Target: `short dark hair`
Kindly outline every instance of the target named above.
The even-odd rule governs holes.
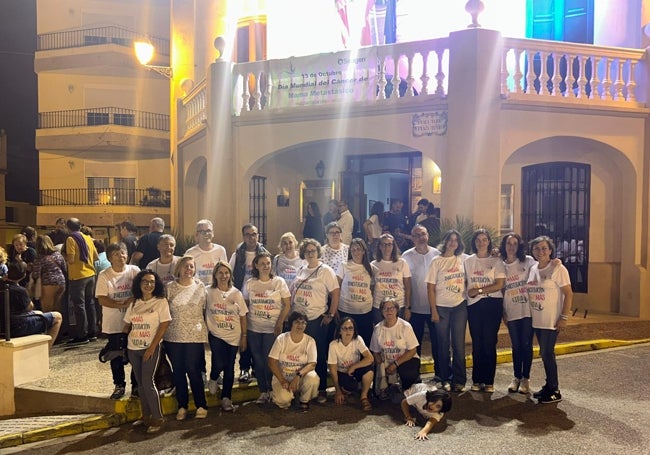
[[[339,323],[336,330],[336,337],[335,339],[340,341],[341,339],[341,329],[344,323],[348,322],[348,321],[352,323],[353,327],[353,337],[351,338],[356,339],[358,336],[358,332],[357,325],[355,321],[352,317],[347,316],[343,318],[342,318]]]
[[[487,251],[491,253],[493,248],[492,240],[490,234],[487,229],[482,228],[478,228],[480,229],[475,230],[472,236],[471,241],[471,246],[472,252],[476,254],[478,251],[475,242],[478,236],[482,234],[486,236],[487,237],[489,242]]]
[[[308,318],[305,314],[298,311],[293,311],[289,316],[287,320],[289,328],[291,328],[293,324],[296,320],[302,320],[306,322],[308,322]]]
[[[304,260],[305,258],[305,251],[308,245],[311,245],[317,248],[317,257],[320,258],[321,256],[321,245],[319,241],[315,239],[311,238],[306,238],[301,241],[301,242],[299,246],[299,257]]]
[[[128,251],[126,246],[125,244],[120,242],[121,243],[113,243],[109,244],[106,248],[106,254],[107,258],[110,258],[111,254],[116,251]]]
[[[150,275],[154,276],[155,281],[155,285],[154,289],[152,293],[154,297],[165,297],[165,292],[163,283],[157,273],[150,269],[146,269],[139,272],[134,279],[132,285],[132,293],[135,299],[141,299],[143,295],[141,288],[141,283],[143,276]]]
[[[241,229],[242,235],[243,235],[246,233],[244,232],[246,229],[253,228],[256,230],[258,230],[258,229],[255,225],[251,223],[246,223],[248,224],[244,224]]]
[[[442,401],[442,406],[440,412],[445,413],[451,410],[452,401],[449,393],[443,390],[432,390],[426,392],[426,399],[425,410],[429,403],[434,403],[438,401]]]
[[[8,264],[7,279],[11,281],[15,281],[17,282],[22,280],[26,275],[27,270],[25,266],[22,262],[12,262]]]
[[[259,279],[260,276],[259,271],[256,267],[258,261],[263,258],[268,257],[273,263],[273,258],[271,254],[269,252],[265,251],[264,252],[258,253],[254,258],[252,262],[251,275],[253,277]],[[273,274],[272,269],[270,273],[270,278],[273,278]]]
[[[419,205],[423,205],[428,206],[429,202],[429,200],[425,198],[423,198],[419,200],[417,204],[419,207]]]
[[[550,256],[551,260],[556,258],[556,247],[552,239],[549,236],[541,235],[530,241],[529,246],[531,253],[534,247],[539,243],[546,242],[551,250]]]
[[[137,228],[134,223],[131,222],[127,220],[124,221],[120,223],[120,228],[125,228],[127,231],[132,232],[137,232]]]

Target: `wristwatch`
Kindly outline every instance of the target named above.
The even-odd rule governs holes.
[[[478,290],[478,294],[483,294],[484,290],[483,292],[483,288],[479,288]]]

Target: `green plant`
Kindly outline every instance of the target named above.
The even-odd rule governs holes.
[[[465,247],[465,253],[472,254],[471,240],[474,232],[479,229],[486,229],[488,232],[492,240],[493,247],[498,247],[500,240],[498,236],[498,231],[493,227],[476,223],[470,219],[462,216],[457,215],[454,221],[447,218],[441,221],[440,228],[441,238],[448,230],[455,229],[460,233]]]
[[[178,256],[183,256],[186,251],[197,243],[193,235],[185,235],[179,232],[180,231],[173,230],[171,234],[173,235],[176,241],[176,245],[175,249],[174,254]]]

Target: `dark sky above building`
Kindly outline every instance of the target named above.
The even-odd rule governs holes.
[[[6,200],[38,203],[38,156],[35,147],[35,130],[37,126],[37,78],[34,72],[34,54],[36,47],[36,0],[0,0],[0,91],[0,129],[7,131],[8,173],[6,180]]]

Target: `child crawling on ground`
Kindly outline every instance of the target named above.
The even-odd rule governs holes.
[[[404,392],[406,398],[401,401],[401,408],[405,418],[405,424],[410,427],[414,427],[417,419],[412,416],[410,411],[411,407],[415,408],[421,416],[425,418],[426,422],[422,429],[416,434],[415,439],[420,440],[429,440],[428,435],[436,425],[451,408],[451,397],[448,392],[440,390],[422,383],[416,383]]]

